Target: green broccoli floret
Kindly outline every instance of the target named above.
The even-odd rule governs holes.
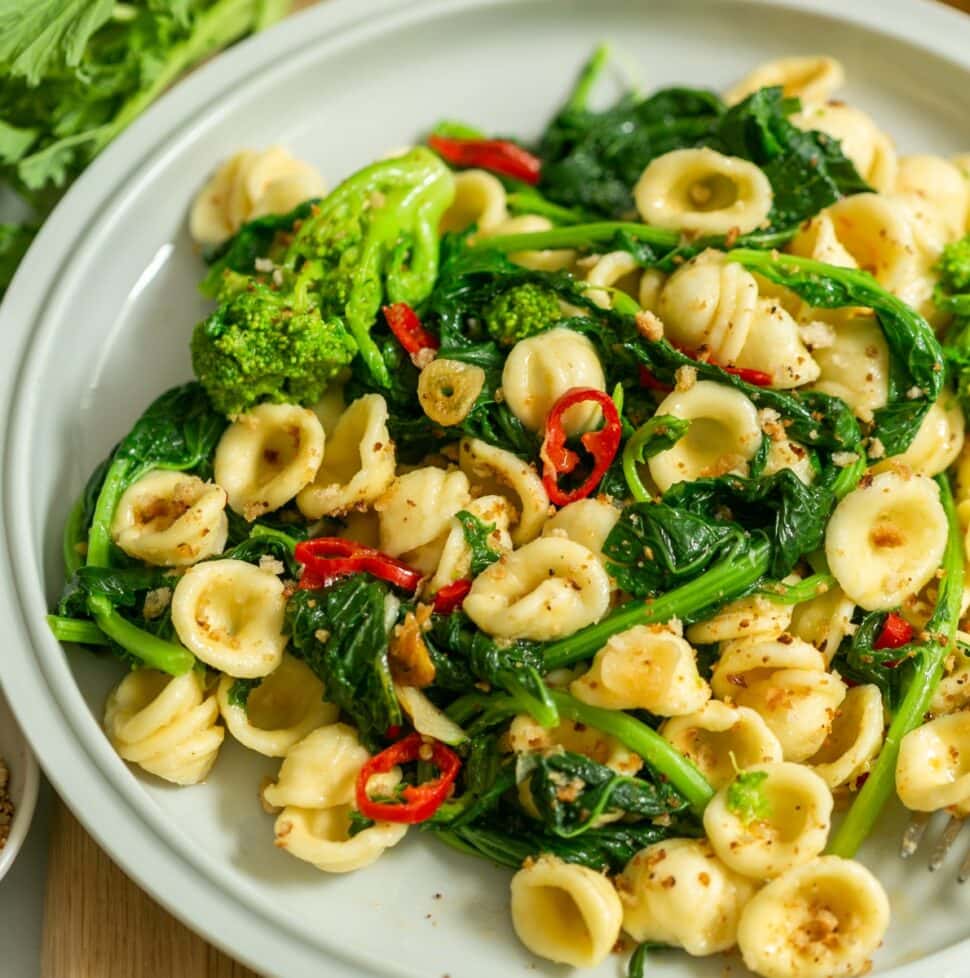
[[[563,316],[556,293],[540,284],[527,282],[502,292],[493,299],[484,310],[483,317],[485,328],[492,337],[502,344],[511,345],[518,341],[546,330]]]
[[[352,360],[357,350],[355,342],[339,319],[323,319],[316,307],[302,307],[295,295],[277,292],[252,280],[242,279],[239,292],[224,287],[222,303],[215,312],[196,326],[191,343],[193,369],[217,409],[228,416],[241,413],[261,401],[290,402],[308,405],[320,399],[332,377]]]
[[[939,286],[947,293],[953,294],[970,292],[970,233],[962,239],[947,245],[944,249],[935,267],[939,275]]]

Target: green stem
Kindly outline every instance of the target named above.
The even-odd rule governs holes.
[[[586,109],[591,90],[607,65],[610,55],[609,45],[600,44],[596,49],[591,57],[582,68],[564,109],[573,111]]]
[[[668,742],[649,726],[621,711],[603,709],[586,704],[563,692],[552,691],[552,698],[563,717],[586,724],[614,737],[641,757],[655,771],[662,776],[685,797],[695,812],[700,816],[714,794],[714,790],[697,768]]]
[[[945,475],[936,476],[949,526],[949,537],[943,563],[944,575],[936,609],[927,629],[931,640],[919,648],[913,658],[914,667],[901,703],[889,727],[882,750],[865,783],[853,803],[829,847],[830,853],[850,859],[871,832],[894,789],[895,772],[901,741],[910,732],[922,724],[942,675],[945,659],[953,650],[963,591],[963,543],[952,494]]]
[[[65,617],[51,614],[47,616],[47,621],[52,632],[58,641],[79,644],[104,646],[108,644],[108,640],[106,636],[96,624],[90,621]]]
[[[111,545],[110,526],[119,502],[127,487],[137,478],[137,474],[130,471],[128,460],[116,458],[109,467],[96,504],[89,532],[86,562],[88,566],[105,567],[109,566],[110,549]]]
[[[506,200],[509,210],[514,214],[523,214],[538,215],[546,217],[558,225],[570,225],[580,223],[584,220],[584,216],[579,212],[552,202],[532,190],[520,190],[508,194]]]
[[[176,676],[189,672],[195,666],[196,658],[182,646],[164,640],[139,628],[122,617],[113,607],[108,599],[100,595],[90,596],[88,602],[94,621],[101,631],[148,667]]]
[[[768,570],[771,558],[771,545],[766,538],[758,538],[753,541],[746,553],[717,565],[699,577],[654,599],[631,601],[600,622],[544,647],[544,661],[546,672],[590,657],[603,646],[611,636],[638,625],[662,623],[674,618],[687,618],[706,608],[738,597],[748,592]]]

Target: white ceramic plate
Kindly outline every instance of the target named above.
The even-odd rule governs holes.
[[[440,117],[462,117],[492,130],[534,134],[556,106],[581,62],[599,39],[613,39],[640,64],[646,85],[681,82],[722,87],[763,59],[794,52],[829,52],[845,61],[851,79],[844,95],[872,112],[908,152],[970,150],[970,19],[921,0],[679,0],[644,2],[616,0],[454,0],[435,2],[332,0],[217,60],[174,91],[131,128],[80,180],[44,228],[0,310],[3,476],[0,618],[5,639],[0,671],[9,697],[52,781],[88,828],[127,872],[189,925],[267,975],[486,978],[564,972],[530,957],[512,935],[507,913],[507,873],[454,853],[414,832],[372,869],[346,877],[325,876],[273,848],[271,820],[256,803],[257,786],[277,765],[227,744],[208,784],[179,791],[133,774],[111,749],[98,728],[104,698],[118,667],[83,652],[63,652],[46,631],[43,614],[62,584],[58,537],[67,510],[91,469],[154,395],[190,375],[187,339],[205,307],[194,291],[202,267],[185,234],[186,206],[212,166],[239,147],[281,142],[318,165],[332,182],[390,148],[409,142]],[[915,863],[902,868],[893,855],[902,817],[894,812],[863,856],[879,873],[893,898],[894,923],[876,970],[900,978],[966,976],[970,950],[970,890],[958,889],[951,866],[932,877]],[[726,960],[699,961],[672,953],[650,962],[655,978],[724,976]],[[621,966],[617,957],[596,974],[615,975]]]
[[[7,793],[14,806],[14,815],[5,845],[0,850],[0,881],[6,875],[21,849],[31,824],[37,799],[39,778],[37,762],[0,688],[0,757],[6,764],[9,774]]]

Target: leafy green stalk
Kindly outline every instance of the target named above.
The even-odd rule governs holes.
[[[817,573],[793,584],[786,584],[780,581],[773,584],[765,584],[755,593],[775,603],[782,604],[801,604],[821,595],[836,585],[835,577],[828,573]]]
[[[476,577],[499,558],[500,554],[490,545],[490,540],[496,531],[496,525],[485,523],[473,514],[466,510],[460,510],[455,517],[461,525],[465,541],[471,551],[471,576]]]
[[[946,474],[936,477],[949,526],[949,538],[942,565],[943,573],[936,609],[926,629],[929,640],[913,649],[910,670],[902,700],[888,730],[882,749],[865,782],[830,844],[829,852],[850,859],[872,830],[893,791],[896,764],[902,738],[922,724],[942,675],[946,658],[954,649],[964,584],[963,538]],[[899,650],[899,658],[906,654],[906,650]]]
[[[690,424],[689,420],[677,418],[671,415],[656,415],[641,426],[629,439],[624,447],[622,455],[622,468],[630,493],[637,502],[651,502],[652,496],[642,484],[637,466],[658,454],[671,448],[686,432]]]
[[[103,646],[108,644],[108,638],[94,622],[59,615],[49,614],[46,619],[53,634],[58,641],[78,644]]]
[[[713,566],[702,575],[658,597],[628,602],[600,622],[583,629],[568,637],[549,644],[544,649],[545,670],[549,671],[589,658],[604,645],[610,637],[637,625],[662,623],[672,619],[695,620],[705,611],[748,593],[766,573],[770,565],[772,547],[767,538],[760,535],[752,539],[750,546],[741,554],[734,554]]]
[[[138,627],[120,615],[107,597],[95,595],[88,598],[88,604],[94,623],[105,635],[146,666],[176,676],[189,672],[194,667],[196,660],[192,653],[180,645],[160,638]]]

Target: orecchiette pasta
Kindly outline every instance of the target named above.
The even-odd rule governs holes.
[[[955,461],[963,446],[965,422],[963,410],[956,396],[950,390],[944,390],[925,417],[912,443],[905,452],[884,461],[873,467],[874,472],[889,471],[898,466],[903,466],[918,475],[933,476],[946,470]]]
[[[535,753],[557,748],[586,756],[624,775],[634,776],[643,765],[642,759],[615,738],[587,725],[565,719],[553,728],[544,728],[530,716],[521,713],[513,719],[506,738],[509,750],[519,754]]]
[[[513,926],[521,942],[534,953],[550,960],[578,967],[592,967],[603,962],[610,953],[619,936],[623,915],[620,899],[608,878],[594,870],[572,863],[567,863],[552,855],[544,855],[517,872],[511,882],[511,914]]]
[[[848,783],[865,771],[882,746],[884,723],[882,695],[875,685],[864,685],[849,689],[834,718],[831,731],[820,749],[808,762],[831,789]]]
[[[744,876],[760,880],[775,878],[795,866],[808,862],[820,854],[826,845],[834,799],[825,781],[810,769],[796,763],[782,762],[757,766],[741,773],[739,777],[765,775],[755,789],[765,801],[763,809],[756,813],[735,810],[732,804],[732,783],[721,788],[704,811],[704,829],[712,848],[725,865]]]
[[[104,727],[109,739],[121,757],[142,767],[146,771],[178,785],[196,784],[206,777],[215,761],[225,733],[218,723],[219,709],[215,696],[206,694],[203,679],[195,670],[175,678],[150,669],[140,669],[129,673],[110,694],[105,710]]]
[[[874,316],[870,314],[826,316],[824,322],[831,334],[831,343],[821,347],[813,347],[812,355],[819,368],[819,375],[812,385],[815,390],[843,399],[861,420],[870,422],[875,411],[887,405],[889,390],[889,351],[883,332]]]
[[[813,104],[805,104],[802,112],[792,116],[791,121],[800,128],[819,131],[839,140],[843,151],[853,163],[864,180],[877,191],[885,193],[892,190],[896,182],[897,166],[896,153],[891,140],[866,113],[843,102],[821,102]]]
[[[214,475],[216,482],[226,490],[230,507],[250,521],[281,507],[312,481],[318,470],[324,454],[324,429],[313,411],[295,404],[260,404],[237,418],[226,430],[219,442],[214,459]]]
[[[235,739],[248,748],[269,757],[284,757],[295,744],[317,728],[334,722],[339,714],[338,708],[324,701],[324,686],[305,663],[285,653],[280,665],[249,692],[243,705],[233,695],[234,679],[227,675],[220,680],[217,692],[220,711],[228,729]]]
[[[587,498],[568,504],[545,522],[542,529],[542,536],[564,537],[582,545],[603,560],[602,548],[609,534],[620,518],[620,511],[604,498]]]
[[[956,647],[952,656],[947,658],[946,671],[937,688],[930,706],[930,711],[936,715],[951,713],[970,705],[970,634],[958,630]]]
[[[513,346],[503,368],[502,385],[505,400],[513,414],[531,431],[542,431],[549,412],[557,400],[571,388],[580,387],[605,391],[606,385],[605,376],[594,346],[588,338],[570,329],[557,327],[520,341]],[[563,429],[570,435],[592,428],[602,416],[598,406],[587,403],[573,406],[563,415]]]
[[[781,743],[786,761],[804,761],[819,750],[829,733],[835,712],[845,696],[846,687],[838,677],[825,671],[825,660],[820,652],[806,643],[791,636],[782,636],[776,640],[744,640],[730,643],[724,648],[713,673],[711,683],[715,696],[755,710],[760,714]]]
[[[772,207],[773,194],[770,182],[760,168],[748,161],[706,149],[677,149],[655,158],[646,168],[634,188],[634,199],[641,217],[645,223],[664,228],[711,235],[753,231],[765,222]]]
[[[693,649],[683,638],[661,627],[637,626],[611,637],[605,646],[596,653],[590,670],[570,685],[570,691],[577,699],[595,706],[616,710],[643,709],[659,716],[674,716],[692,713],[700,709],[710,697],[710,688],[698,673]]]
[[[473,494],[477,496],[498,492],[503,495],[511,494],[516,513],[510,532],[513,543],[520,546],[534,540],[539,534],[550,512],[550,502],[542,481],[534,468],[510,452],[477,439],[463,439],[460,445],[459,464],[470,480]]]
[[[770,883],[752,898],[742,913],[738,929],[738,944],[747,967],[764,978],[844,978],[863,974],[868,969],[869,957],[882,941],[889,924],[889,902],[882,887],[872,874],[860,864],[834,856],[825,856],[790,871]]]
[[[774,601],[763,595],[753,595],[727,604],[717,612],[713,618],[689,626],[686,633],[687,640],[695,644],[708,644],[755,636],[767,638],[775,638],[787,630],[792,617],[792,605]]]
[[[844,83],[845,75],[842,64],[832,57],[820,55],[783,57],[761,64],[725,93],[725,100],[730,106],[765,87],[782,87],[785,96],[800,99],[806,103],[827,100]]]
[[[160,566],[185,566],[222,552],[228,536],[228,522],[225,512],[227,497],[223,488],[182,472],[154,470],[142,476],[127,489],[119,501],[111,526],[112,539],[129,556]]]
[[[357,776],[369,757],[367,750],[360,744],[355,729],[343,723],[332,723],[315,729],[291,747],[286,754],[275,782],[267,784],[262,790],[262,799],[267,806],[276,809],[292,806],[304,809],[324,809],[350,804],[354,798]]]
[[[500,558],[475,579],[464,603],[465,613],[486,633],[497,637],[548,640],[568,635],[600,619],[608,609],[611,589],[609,579],[597,557],[586,548],[569,540],[550,537],[538,539]]]
[[[441,588],[457,580],[471,576],[472,551],[468,543],[462,526],[456,518],[452,518],[434,573],[428,584],[428,591],[432,594]],[[488,495],[473,500],[464,508],[483,523],[495,527],[487,539],[491,549],[500,554],[510,551],[512,547],[509,526],[515,514],[511,504],[504,496]]]
[[[454,175],[454,200],[445,212],[440,224],[440,231],[445,232],[463,231],[475,225],[480,233],[492,231],[508,218],[505,190],[498,178],[487,171],[479,169],[470,169]]]
[[[652,941],[684,948],[690,955],[701,956],[726,950],[734,946],[742,910],[755,892],[755,886],[751,881],[732,871],[720,861],[706,841],[691,839],[669,839],[647,847],[636,854],[617,879],[617,886],[623,906],[623,929],[637,941]]]
[[[431,566],[422,566],[426,561],[414,564],[424,570],[433,569],[450,529],[452,517],[470,502],[469,483],[464,473],[457,469],[445,470],[429,466],[410,472],[397,478],[374,505],[379,514],[381,549],[392,556],[413,555],[412,562],[421,558],[415,552],[432,544],[427,553]]]
[[[651,476],[662,493],[678,482],[730,473],[747,474],[749,462],[761,444],[762,434],[756,407],[744,394],[732,388],[710,381],[699,381],[685,391],[676,390],[667,396],[657,408],[657,415],[670,415],[690,421],[688,430],[673,447],[650,458],[647,465]]]
[[[234,234],[244,222],[271,213],[287,213],[303,201],[323,195],[326,185],[317,170],[305,162],[294,158],[283,147],[272,147],[262,151],[247,150],[236,154],[223,164],[194,200],[189,221],[190,232],[194,240],[205,245],[219,244]]]
[[[326,515],[341,515],[357,507],[372,504],[388,487],[394,478],[395,462],[394,447],[387,429],[388,410],[384,398],[376,394],[367,394],[354,401],[341,415],[333,431],[328,433],[324,457],[314,480],[298,494],[297,503],[302,513],[309,518],[316,519]]]
[[[268,675],[279,666],[287,640],[283,628],[286,601],[282,581],[272,573],[237,559],[221,559],[193,565],[179,580],[172,597],[172,622],[181,642],[203,662],[235,678],[256,678]]]
[[[613,304],[609,288],[615,288],[635,298],[639,298],[639,289],[642,279],[642,270],[633,255],[624,251],[615,251],[597,257],[586,271],[585,280],[590,286],[601,286],[605,288],[591,288],[586,292],[589,298],[603,308],[611,308]]]
[[[734,764],[743,769],[757,765],[781,762],[783,754],[781,744],[758,713],[746,707],[733,707],[716,700],[710,700],[696,713],[668,719],[660,729],[661,735],[697,766],[711,785],[717,789],[733,780],[736,773]]]
[[[896,766],[896,788],[900,799],[907,808],[918,811],[933,811],[941,808],[959,806],[963,815],[970,800],[970,712],[959,712],[946,716],[937,718],[908,733],[902,740]]]
[[[825,538],[825,551],[832,573],[847,596],[867,610],[881,610],[896,607],[908,596],[915,594],[932,578],[941,562],[947,539],[947,521],[936,484],[925,476],[912,475],[902,470],[892,470],[868,478],[838,503],[829,523]]]
[[[970,203],[970,186],[958,167],[953,163],[938,156],[926,155],[914,155],[900,157],[895,192],[915,202],[915,209],[929,211],[928,218],[939,227],[942,239],[941,243],[960,237],[964,231],[966,214]]]
[[[852,629],[852,618],[856,605],[838,586],[832,586],[812,599],[797,606],[793,609],[790,633],[816,647],[823,653],[826,663],[830,662],[843,639]]]

